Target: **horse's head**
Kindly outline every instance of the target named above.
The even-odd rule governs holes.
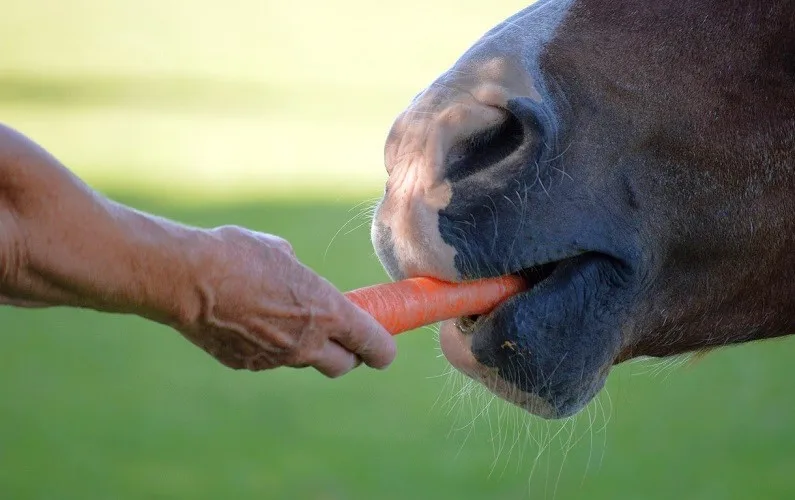
[[[395,122],[386,143],[385,158],[389,178],[373,224],[373,242],[383,264],[393,278],[424,275],[453,281],[518,272],[535,286],[504,303],[489,315],[442,324],[441,346],[450,363],[505,398],[542,417],[559,418],[578,412],[597,394],[614,364],[636,356],[664,356],[795,332],[795,6],[790,2],[743,2],[736,5],[715,5],[705,0],[646,2],[587,0],[547,0],[535,4],[491,30],[411,103]]]

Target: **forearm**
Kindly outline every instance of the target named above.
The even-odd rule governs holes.
[[[201,265],[195,251],[197,239],[206,237],[201,231],[135,211],[104,198],[78,179],[49,154],[16,132],[0,126],[0,293],[8,303],[76,306],[111,312],[132,313],[166,323],[180,322],[195,314],[199,301],[194,285],[196,269]]]

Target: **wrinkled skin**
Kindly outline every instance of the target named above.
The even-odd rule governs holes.
[[[287,366],[296,368],[313,367],[328,377],[336,378],[347,373],[363,362],[375,368],[386,368],[396,356],[394,341],[375,320],[352,304],[329,282],[298,261],[290,244],[281,238],[235,226],[223,226],[202,233],[202,238],[207,240],[205,251],[199,253],[200,272],[195,279],[203,305],[189,320],[172,325],[188,339],[230,368],[257,371]]]
[[[362,363],[375,368],[387,368],[396,356],[395,342],[388,332],[364,311],[349,301],[340,291],[297,259],[289,243],[279,237],[236,226],[225,226],[209,229],[188,226],[113,202],[87,186],[44,149],[19,132],[0,124],[0,305],[32,307],[68,306],[135,315],[170,326],[229,368],[257,371],[282,367],[313,367],[330,378],[344,375]]]
[[[649,2],[586,0],[549,0],[532,5],[489,32],[410,104],[395,122],[386,142],[385,161],[389,178],[372,226],[373,243],[383,264],[393,278],[422,275],[459,280],[518,272],[537,285],[482,317],[442,324],[440,338],[444,355],[457,368],[508,400],[544,418],[561,418],[577,413],[600,391],[613,365],[638,356],[665,356],[795,333],[795,4],[786,1],[713,4],[700,0]]]

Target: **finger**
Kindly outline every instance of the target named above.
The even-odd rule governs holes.
[[[324,345],[319,353],[316,361],[312,364],[318,371],[331,378],[336,378],[349,372],[360,364],[360,360],[352,353],[333,340],[329,340]]]
[[[343,298],[346,302],[347,313],[343,331],[338,332],[334,337],[341,345],[361,358],[364,363],[373,368],[384,369],[392,363],[396,356],[396,345],[393,337],[377,322],[372,317],[357,306]]]

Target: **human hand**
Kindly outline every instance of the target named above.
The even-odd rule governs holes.
[[[112,313],[132,314],[171,326],[229,367],[260,370],[283,366],[312,366],[330,377],[342,376],[361,361],[375,368],[387,367],[395,357],[395,341],[375,320],[344,297],[331,284],[297,261],[289,244],[280,238],[228,225],[207,231],[133,209],[111,200],[90,188],[43,148],[19,132],[0,124],[0,279],[0,304],[28,307],[72,306]]]
[[[328,377],[338,377],[350,371],[361,362],[375,368],[384,369],[396,358],[395,340],[369,315],[349,301],[335,287],[297,260],[290,244],[279,237],[252,231],[236,226],[223,226],[206,232],[197,253],[195,312],[187,316],[189,320],[174,326],[188,339],[206,351],[226,366],[237,369],[262,370],[283,366],[298,367],[312,366]]]

